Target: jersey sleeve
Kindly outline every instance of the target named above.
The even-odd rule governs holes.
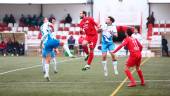
[[[115,53],[120,50],[123,46],[127,45],[128,41],[127,39],[124,39],[121,45],[120,45],[112,52]]]

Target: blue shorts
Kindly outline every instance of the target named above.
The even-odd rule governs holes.
[[[42,52],[42,57],[45,58],[46,58],[48,54],[49,54],[51,58],[55,58],[56,55],[54,51],[47,51],[43,49]]]
[[[53,49],[56,48],[58,48],[60,44],[60,41],[56,39],[49,38],[44,44],[44,49],[43,47],[42,56],[45,58],[49,53],[52,58],[55,57],[55,53]]]
[[[53,51],[54,48],[58,48],[60,44],[60,41],[56,39],[48,39],[44,44],[44,50],[47,51]]]
[[[113,51],[115,48],[115,44],[111,43],[102,43],[102,53],[106,53],[108,51]]]

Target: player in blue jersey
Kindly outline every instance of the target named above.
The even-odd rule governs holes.
[[[114,51],[115,45],[113,41],[113,35],[116,36],[117,36],[117,30],[115,25],[113,24],[115,20],[114,19],[113,17],[109,16],[108,18],[107,16],[106,23],[105,25],[101,27],[100,32],[101,30],[101,37],[102,49],[101,47],[102,53],[102,63],[104,70],[104,76],[108,76],[107,59],[106,61],[107,56],[107,52],[109,51],[111,55],[112,59],[113,68],[114,72],[117,76],[118,72],[117,67],[117,60],[115,54],[112,53],[113,49]]]
[[[44,36],[46,33],[51,32],[52,32],[51,29],[52,24],[50,22],[49,23],[47,18],[46,18],[44,18],[44,22],[42,26],[40,28],[41,35]],[[57,64],[56,59],[56,55],[55,51],[52,51],[51,56],[52,60],[54,64],[53,69],[54,67],[54,73],[57,73],[58,72],[57,67],[58,67]],[[44,49],[42,49],[42,63],[43,71],[45,74],[45,60]],[[42,38],[42,37],[41,36],[41,38]],[[43,42],[44,42],[44,41],[43,40]]]
[[[58,51],[58,49],[57,49],[60,44],[61,44],[63,43],[59,43],[61,42],[55,38],[51,32],[50,25],[49,27],[50,23],[49,23],[47,18],[45,18],[44,21],[44,23],[41,27],[42,36],[41,40],[40,47],[42,50],[42,57],[44,58],[43,61],[43,68],[44,66],[43,70],[45,71],[44,78],[45,78],[49,81],[50,80],[49,77],[49,66],[51,58],[54,58],[55,57],[54,53],[54,49],[55,49],[57,53]]]

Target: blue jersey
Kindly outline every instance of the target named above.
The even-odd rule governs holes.
[[[53,49],[58,47],[60,43],[60,41],[56,39],[54,35],[52,34],[51,29],[49,25],[51,23],[48,22],[46,23],[45,23],[41,26],[41,30],[42,36],[41,40],[43,43],[44,47],[42,53],[43,57],[45,57],[49,54],[52,56],[50,57],[54,57],[54,53]]]
[[[101,28],[103,29],[102,36],[102,43],[113,43],[113,39],[112,41],[113,35],[116,35],[117,34],[117,30],[115,25],[111,25],[111,26],[106,25]]]
[[[107,51],[111,51],[110,52],[114,50],[115,46],[115,44],[114,44],[112,39],[113,37],[113,35],[117,35],[117,30],[115,25],[110,25],[112,26],[104,25],[106,26],[102,26],[103,31],[102,34],[102,53],[106,53]]]

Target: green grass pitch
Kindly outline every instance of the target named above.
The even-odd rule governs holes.
[[[126,57],[120,57],[118,63],[119,75],[115,76],[112,70],[111,58],[108,58],[109,76],[104,78],[103,69],[101,63],[101,57],[95,57],[95,58],[92,64],[91,69],[85,72],[81,71],[81,69],[85,63],[82,58],[77,58],[57,57],[57,61],[62,63],[59,63],[59,73],[55,74],[53,72],[52,63],[50,66],[50,75],[51,81],[47,83],[43,76],[40,57],[0,57],[0,96],[110,96],[112,93],[120,84],[126,77],[124,73],[124,64],[126,60]],[[139,85],[133,88],[126,87],[128,82],[125,83],[121,89],[117,92],[116,96],[169,96],[170,92],[170,58],[166,57],[154,57],[156,58],[151,58],[141,67],[144,73],[146,81],[146,86],[143,87]],[[132,74],[138,82],[136,83],[140,84],[139,79],[136,73]],[[147,58],[143,58],[144,61]]]

